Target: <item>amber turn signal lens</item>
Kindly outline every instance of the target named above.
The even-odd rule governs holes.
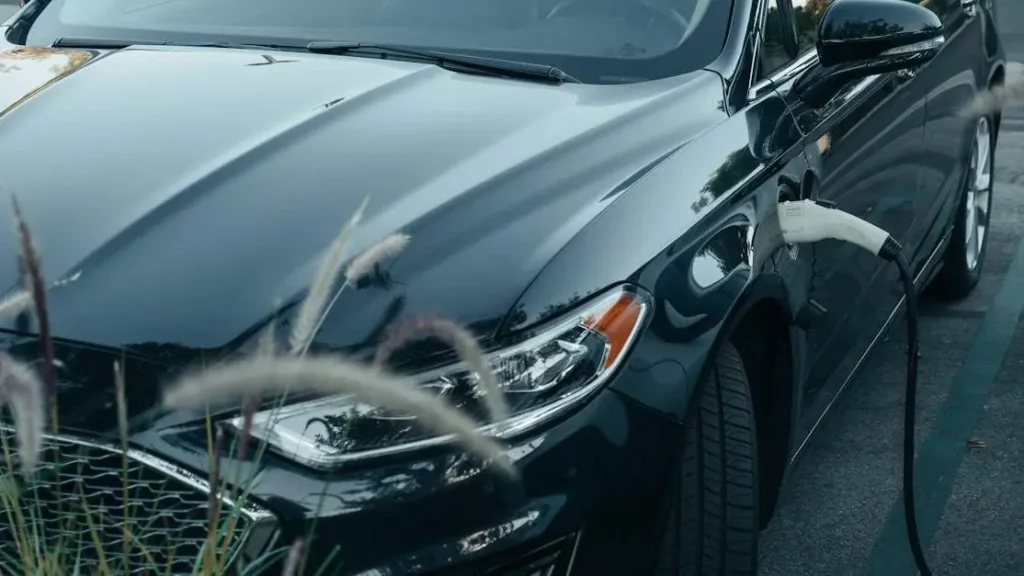
[[[604,368],[608,368],[614,364],[629,342],[638,325],[644,309],[642,304],[634,294],[622,293],[605,311],[589,316],[583,325],[601,334],[608,340],[610,349],[605,359]]]

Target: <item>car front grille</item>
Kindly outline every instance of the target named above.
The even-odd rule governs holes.
[[[104,564],[115,574],[192,574],[207,541],[210,501],[207,481],[140,451],[130,449],[125,456],[117,449],[77,439],[47,436],[41,466],[29,478],[14,472],[0,477],[0,560],[0,571],[8,572],[12,560],[23,571],[26,557],[37,563],[39,554],[24,552],[36,548],[59,557],[59,563],[66,567],[81,566],[79,573],[94,574]],[[224,552],[225,563],[233,561],[254,530],[272,524],[271,515],[253,504],[237,507],[228,499],[220,500],[220,526],[235,523],[229,537],[211,549]],[[8,446],[14,446],[12,432],[6,428],[0,430]],[[0,463],[7,459],[0,451]]]

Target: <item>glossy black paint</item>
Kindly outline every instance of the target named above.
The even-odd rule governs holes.
[[[830,5],[823,15],[816,44],[820,65],[807,70],[795,83],[794,88],[802,101],[815,108],[825,107],[842,88],[857,80],[873,75],[911,69],[928,61],[940,51],[938,46],[918,47],[921,43],[943,38],[942,23],[932,10],[907,2],[877,2],[873,0],[844,0]]]
[[[934,12],[918,4],[909,2],[878,2],[874,0],[844,0],[830,5],[823,15],[817,40],[817,52],[822,66],[829,67],[842,63],[874,59],[879,57],[886,51],[933,39],[943,34],[942,23]]]
[[[886,228],[904,244],[922,284],[938,265],[967,161],[971,126],[955,111],[1002,69],[1002,55],[987,11],[970,18],[953,2],[935,2],[947,44],[909,80],[892,72],[839,84],[822,107],[807,103],[794,88],[799,74],[778,78],[753,94],[759,1],[736,0],[723,53],[705,69],[664,81],[622,86],[553,86],[459,75],[423,65],[308,54],[169,47],[71,53],[41,50],[38,65],[2,74],[5,84],[24,83],[24,96],[0,103],[0,185],[17,194],[42,248],[47,278],[75,280],[52,291],[52,313],[62,361],[61,421],[87,435],[103,435],[114,426],[111,363],[126,354],[133,444],[205,476],[209,465],[196,413],[150,414],[162,382],[181,367],[243,347],[274,313],[276,299],[286,320],[325,247],[366,194],[371,200],[354,249],[401,228],[414,236],[408,251],[366,284],[344,293],[316,345],[324,349],[369,354],[389,322],[436,312],[468,325],[492,348],[620,282],[633,283],[653,296],[654,311],[622,370],[596,398],[553,425],[510,443],[523,482],[508,482],[460,454],[442,449],[321,474],[276,457],[220,465],[258,478],[253,496],[277,515],[285,542],[318,520],[313,562],[332,553],[344,572],[474,574],[555,541],[573,556],[573,574],[643,574],[650,566],[666,486],[681,450],[683,425],[714,349],[728,337],[744,352],[758,404],[764,518],[767,522],[786,467],[887,322],[900,298],[894,269],[846,244],[784,247],[770,225],[778,198],[820,197]],[[36,355],[31,326],[12,321],[4,327],[6,346],[25,358]],[[12,288],[17,282],[13,235],[0,235],[0,281]],[[770,340],[785,343],[773,358],[759,353]],[[61,76],[44,76],[56,64]]]

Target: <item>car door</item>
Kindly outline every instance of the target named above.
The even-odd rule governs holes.
[[[962,113],[978,90],[987,80],[984,53],[985,42],[980,2],[976,0],[927,0],[922,3],[938,15],[944,26],[945,43],[936,56],[929,62],[914,71],[918,81],[928,88],[927,116],[925,127],[925,153],[922,159],[921,185],[922,195],[933,199],[923,217],[928,227],[921,251],[926,252],[937,247],[958,207],[963,182],[969,169],[970,152],[976,128],[976,119]]]
[[[804,148],[813,176],[811,197],[832,202],[839,208],[883,228],[912,252],[919,243],[922,234],[918,215],[927,209],[929,197],[920,195],[918,181],[923,155],[926,90],[918,79],[903,73],[876,75],[841,86],[823,106],[809,106],[796,96],[793,86],[800,74],[818,65],[815,44],[818,22],[833,0],[777,0],[783,3],[790,2],[799,40],[798,60],[770,76],[775,89],[789,104],[804,137]],[[828,239],[811,246],[814,271],[808,296],[820,318],[808,328],[806,358],[808,368],[803,397],[805,431],[810,432],[846,381],[893,312],[902,294],[896,269],[856,245]]]

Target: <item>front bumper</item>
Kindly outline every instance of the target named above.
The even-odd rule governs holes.
[[[658,415],[607,387],[586,405],[533,437],[522,439],[508,449],[522,477],[512,482],[464,457],[449,453],[424,454],[419,461],[382,462],[326,477],[267,454],[256,468],[252,463],[222,462],[226,480],[236,465],[243,465],[242,475],[256,474],[252,497],[278,517],[280,530],[277,546],[285,546],[296,537],[312,535],[307,566],[327,566],[327,573],[372,576],[413,574],[531,576],[562,576],[572,574],[643,574],[659,543],[656,534],[674,454],[681,454],[682,435],[678,423]],[[147,449],[200,470],[205,468],[206,455],[173,435],[154,435],[144,439]]]

